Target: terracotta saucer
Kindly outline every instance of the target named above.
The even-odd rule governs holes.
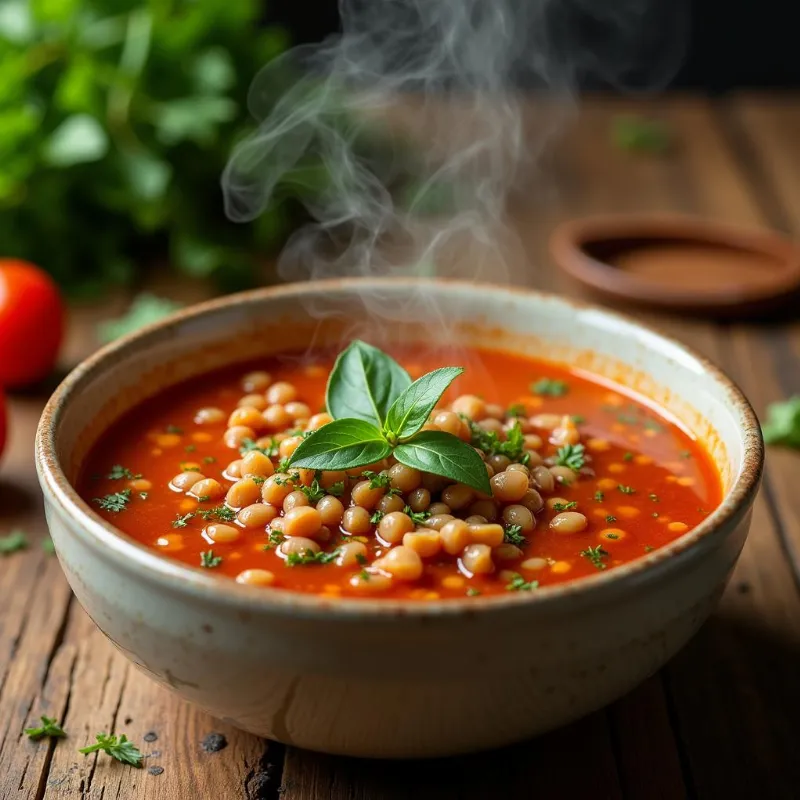
[[[551,253],[558,266],[595,294],[644,306],[711,315],[740,315],[758,313],[797,297],[800,290],[800,246],[769,230],[748,229],[687,216],[667,215],[616,215],[590,217],[564,223],[555,230],[550,241]]]

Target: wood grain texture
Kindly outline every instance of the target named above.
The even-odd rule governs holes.
[[[769,455],[765,488],[756,506],[752,533],[719,610],[689,645],[662,672],[607,709],[558,732],[504,750],[465,758],[401,764],[326,757],[283,747],[235,731],[188,707],[133,668],[100,634],[72,598],[56,562],[36,545],[45,532],[32,462],[32,435],[47,388],[12,401],[12,438],[0,472],[0,531],[23,526],[34,542],[28,551],[0,560],[0,798],[158,798],[247,798],[251,800],[351,800],[529,798],[568,799],[585,797],[634,800],[734,797],[795,798],[800,780],[800,684],[796,679],[800,658],[800,496],[796,489],[797,455],[774,450]],[[645,102],[600,98],[586,102],[582,114],[532,176],[516,189],[509,207],[510,224],[523,251],[508,264],[508,276],[516,283],[575,294],[577,289],[550,263],[546,240],[557,221],[582,214],[619,211],[685,211],[744,225],[768,224],[797,234],[800,224],[800,100],[749,96],[716,104],[695,97],[669,97]],[[800,325],[789,318],[772,325],[712,325],[702,321],[643,314],[646,321],[691,344],[731,371],[762,415],[768,403],[800,390]],[[613,120],[619,113],[641,113],[661,119],[674,130],[676,146],[667,156],[655,157],[618,150],[609,142]],[[136,770],[102,756],[83,757],[76,752],[100,730],[126,733],[146,754],[145,769]],[[71,364],[95,346],[93,330],[98,317],[117,313],[125,297],[114,307],[80,309],[74,316],[66,359]],[[21,731],[42,714],[63,718],[70,738],[57,744],[30,742]],[[194,288],[191,295],[161,273],[150,283],[157,291],[189,302],[206,297],[207,287]],[[228,745],[218,753],[206,753],[199,743],[210,731],[224,734]]]

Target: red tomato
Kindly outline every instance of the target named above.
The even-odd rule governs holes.
[[[64,309],[58,289],[52,279],[44,272],[29,262],[12,259],[0,259],[0,386],[17,387],[33,383],[45,377],[52,369],[56,361],[63,334],[64,320]]]

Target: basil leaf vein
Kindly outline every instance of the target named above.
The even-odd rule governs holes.
[[[392,447],[386,440],[380,430],[370,423],[357,419],[338,419],[319,429],[302,441],[290,458],[288,467],[327,470],[343,470],[371,464],[384,458],[392,453]]]
[[[358,419],[381,427],[391,406],[400,394],[411,385],[411,379],[407,372],[392,358],[376,348],[356,339],[337,358],[327,386],[326,403],[329,412],[334,419]]]
[[[451,382],[465,370],[460,367],[444,367],[425,374],[406,389],[402,393],[394,402],[388,412],[386,419],[386,428],[399,439],[406,439],[417,433],[427,421],[428,417]]]
[[[441,431],[421,431],[410,441],[399,444],[394,449],[394,457],[401,463],[407,466],[452,479],[487,494],[492,494],[485,463],[472,447],[451,434]]]

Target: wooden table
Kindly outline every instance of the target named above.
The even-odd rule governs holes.
[[[10,400],[11,442],[3,461],[0,485],[0,532],[22,526],[34,541],[29,549],[0,560],[0,796],[6,798],[246,798],[250,800],[397,799],[639,798],[800,798],[800,455],[778,450],[769,453],[765,484],[755,509],[752,533],[720,608],[695,639],[661,671],[621,701],[563,730],[502,751],[444,762],[380,763],[319,756],[245,735],[187,706],[137,671],[105,641],[72,597],[56,560],[38,547],[46,532],[32,458],[32,438],[44,396],[26,395]],[[766,225],[800,235],[800,97],[739,96],[717,101],[675,96],[645,103],[595,98],[585,103],[581,117],[542,168],[541,182],[516,203],[511,218],[525,245],[531,268],[516,275],[523,282],[558,291],[573,290],[548,262],[546,236],[559,219],[594,211],[675,210],[701,214],[744,225]],[[717,360],[740,384],[761,415],[768,403],[800,391],[800,322],[757,326],[702,323],[661,317],[651,321]],[[662,118],[674,131],[679,146],[669,156],[650,156],[617,150],[608,142],[612,117],[624,111],[639,111]],[[139,771],[103,757],[84,757],[75,752],[102,730],[128,734],[149,755]],[[92,324],[114,310],[75,312],[67,358],[74,359],[93,348]],[[62,719],[70,738],[58,743],[32,743],[21,732],[42,714]],[[199,742],[212,731],[224,734],[228,746],[217,752],[205,752]]]

